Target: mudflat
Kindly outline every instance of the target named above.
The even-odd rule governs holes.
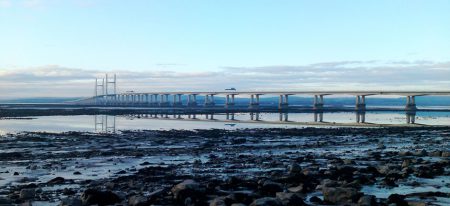
[[[151,130],[123,131],[116,133],[84,133],[80,132],[48,133],[27,132],[3,135],[0,139],[0,204],[13,204],[30,203],[34,205],[109,205],[113,204],[134,205],[319,205],[327,204],[342,205],[425,205],[429,204],[450,205],[450,129],[446,127],[416,128],[329,128],[275,129],[201,130],[179,130],[155,131]]]

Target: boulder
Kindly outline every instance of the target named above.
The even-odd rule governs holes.
[[[371,195],[365,195],[360,198],[359,198],[358,202],[358,206],[373,206],[377,205],[375,196]]]
[[[128,205],[131,206],[144,206],[148,205],[148,199],[146,197],[138,195],[134,195],[134,196],[129,197],[128,201]]]
[[[58,177],[54,178],[48,181],[47,184],[63,184],[65,181],[66,180],[62,177]]]
[[[249,205],[252,206],[282,206],[282,202],[279,199],[271,197],[264,197],[255,200]]]
[[[20,199],[31,199],[35,197],[36,192],[34,188],[25,188],[21,190],[20,193]]]
[[[177,200],[179,202],[185,202],[185,199],[188,198],[194,199],[200,195],[201,195],[201,191],[200,186],[198,183],[193,180],[187,179],[189,180],[184,180],[184,181],[174,186],[171,190],[171,191],[174,196],[175,200]]]
[[[226,202],[224,197],[218,197],[214,199],[213,199],[210,204],[210,206],[227,206]]]
[[[331,203],[338,204],[347,204],[358,201],[360,195],[357,190],[353,188],[335,187],[326,187],[326,186],[322,188],[322,191],[324,196],[324,200]]]
[[[268,180],[265,180],[260,189],[262,194],[270,195],[271,196],[276,196],[274,195],[278,192],[282,192],[283,191],[283,187],[282,184]]]
[[[282,202],[283,206],[301,206],[305,205],[305,204],[302,198],[299,194],[295,193],[291,193],[279,192],[277,193],[276,194],[276,198],[277,198]]]
[[[81,199],[77,198],[66,198],[62,199],[59,205],[60,206],[82,206],[82,203]]]
[[[103,205],[110,205],[118,203],[122,202],[121,201],[118,195],[110,191],[101,191],[94,189],[87,189],[82,193],[81,198],[83,205],[96,205],[94,204]]]
[[[388,198],[388,199],[387,203],[390,204],[396,204],[396,206],[408,206],[408,202],[406,201],[405,200],[405,196],[403,195],[395,194],[391,194]]]

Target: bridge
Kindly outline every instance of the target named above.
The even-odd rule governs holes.
[[[96,96],[75,102],[75,104],[102,106],[149,107],[171,107],[178,108],[212,107],[216,107],[215,97],[220,96],[225,97],[224,107],[228,109],[233,109],[236,105],[235,100],[236,96],[242,96],[249,97],[248,109],[259,109],[260,105],[260,97],[264,95],[271,96],[278,96],[278,109],[289,109],[289,97],[296,95],[310,95],[314,100],[312,106],[314,110],[323,110],[325,103],[325,96],[336,95],[348,95],[355,96],[355,110],[360,111],[365,111],[366,107],[366,97],[378,95],[389,96],[402,96],[406,97],[405,108],[406,111],[413,111],[417,110],[415,98],[418,96],[450,96],[450,91],[356,91],[263,91],[183,91],[169,92],[165,91],[157,92],[134,92],[116,93],[116,75],[111,82],[106,74],[106,82],[103,78],[100,84],[96,78],[95,91]],[[199,102],[196,96],[204,96],[204,102]],[[108,88],[114,88],[113,93],[109,93]],[[182,101],[182,96],[187,96],[185,102]],[[99,87],[102,94],[98,94]],[[107,86],[112,83],[114,87]]]

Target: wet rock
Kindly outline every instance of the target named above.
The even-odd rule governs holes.
[[[450,151],[443,151],[441,155],[441,157],[450,157]]]
[[[82,173],[78,171],[76,171],[72,174],[75,175],[81,175]]]
[[[408,206],[408,204],[406,200],[405,202],[405,197],[406,196],[397,194],[393,194],[389,196],[388,199],[387,203],[390,204],[396,204],[396,206]]]
[[[114,193],[110,191],[101,191],[93,189],[87,189],[82,193],[81,198],[83,205],[91,205],[95,204],[102,205],[109,205],[121,202],[119,196]]]
[[[13,174],[14,176],[18,176],[20,174],[18,172],[14,172]]]
[[[314,196],[310,198],[309,201],[314,203],[321,204],[323,203],[323,200],[316,196]]]
[[[408,159],[406,160],[404,160],[401,166],[402,168],[406,168],[410,166],[410,162],[412,162]]]
[[[260,198],[253,201],[250,205],[251,206],[282,206],[282,202],[279,199],[271,197],[263,197],[265,198]]]
[[[299,164],[295,163],[294,163],[288,167],[288,170],[289,174],[297,174],[301,172],[302,170],[301,166]]]
[[[227,206],[226,201],[227,200],[223,197],[218,197],[214,199],[213,199],[210,204],[210,206]]]
[[[63,199],[62,199],[59,205],[60,206],[81,206],[82,204],[82,203],[81,199],[77,198],[65,198]]]
[[[133,195],[135,196],[131,196],[128,200],[128,205],[131,206],[144,206],[148,205],[148,199],[146,197],[138,195]]]
[[[416,156],[422,156],[420,157],[427,156],[428,155],[427,151],[425,149],[421,149],[421,150],[416,151],[412,154]]]
[[[409,151],[400,151],[398,154],[398,155],[403,156],[410,156],[413,154]]]
[[[31,199],[35,197],[36,192],[34,188],[24,188],[26,189],[22,189],[20,192],[20,199]]]
[[[288,191],[294,193],[299,193],[306,192],[306,187],[305,189],[304,184],[300,184],[300,185],[296,187],[292,187],[288,188]]]
[[[338,204],[347,204],[358,201],[360,195],[357,190],[353,188],[335,187],[326,187],[326,186],[322,188],[322,191],[324,196],[324,200],[331,203]]]
[[[187,198],[195,199],[197,198],[201,195],[202,191],[199,184],[193,180],[189,179],[188,179],[174,186],[171,190],[172,194],[173,194],[175,199],[179,202],[185,202],[186,197]]]
[[[47,184],[61,184],[65,182],[65,179],[62,177],[58,177],[54,178],[48,181]]]
[[[275,196],[276,193],[279,192],[283,191],[283,188],[281,184],[279,183],[268,180],[266,180],[261,187],[261,193],[272,196]]]
[[[231,206],[247,206],[245,204],[239,203],[235,203],[231,204]]]
[[[295,193],[291,193],[280,192],[276,193],[276,198],[277,198],[281,201],[284,206],[300,206],[305,205],[302,198],[299,194]]]
[[[375,196],[371,195],[365,195],[360,198],[359,198],[358,202],[358,206],[373,206],[377,205]]]

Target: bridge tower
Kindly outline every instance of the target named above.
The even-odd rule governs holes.
[[[100,96],[101,94],[102,98],[105,93],[105,79],[103,78],[101,79],[95,78],[95,94],[94,99],[95,105],[97,105],[102,102],[99,102],[99,88],[101,89],[100,92]],[[102,81],[99,81],[100,80]]]

